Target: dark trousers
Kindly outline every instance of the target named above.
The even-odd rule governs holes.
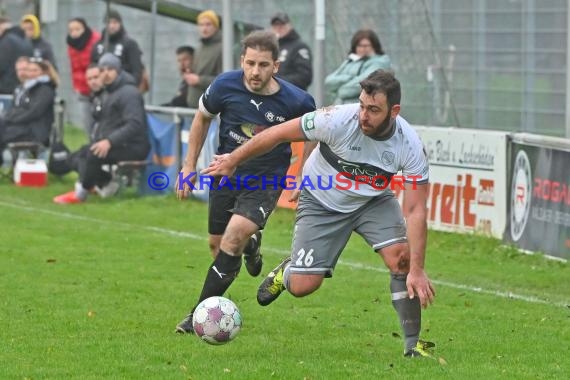
[[[35,139],[33,134],[30,129],[20,126],[7,126],[5,121],[0,117],[0,166],[3,162],[2,152],[5,150],[8,143],[26,141],[34,141]]]
[[[102,159],[94,155],[90,149],[90,144],[84,146],[72,154],[70,158],[72,168],[79,173],[79,179],[82,184],[83,188],[89,190],[96,186],[102,187],[108,184],[111,179],[111,173],[102,169],[102,166],[107,164],[111,165],[121,161],[141,160],[145,160],[149,152],[148,147],[144,146],[140,147],[136,146],[131,146],[111,147],[106,157]]]

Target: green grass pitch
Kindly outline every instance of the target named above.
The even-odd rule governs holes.
[[[315,294],[298,300],[286,293],[269,307],[258,307],[254,296],[262,277],[250,278],[244,269],[226,295],[238,304],[245,324],[235,341],[223,346],[210,346],[193,337],[173,334],[174,327],[197,299],[210,259],[206,238],[206,205],[195,201],[178,202],[173,196],[138,198],[129,193],[107,201],[92,197],[87,204],[64,206],[51,204],[52,197],[72,188],[73,175],[60,180],[51,177],[49,186],[41,189],[15,187],[4,178],[0,183],[0,379],[381,379],[443,379],[562,379],[570,377],[570,269],[567,263],[548,260],[539,255],[523,255],[493,239],[477,236],[430,232],[427,257],[427,271],[436,284],[436,303],[423,314],[423,339],[436,342],[435,359],[403,359],[399,323],[390,301],[388,275],[376,254],[357,236],[353,236],[334,274]],[[288,210],[278,210],[271,218],[264,236],[265,275],[289,252],[294,214]]]

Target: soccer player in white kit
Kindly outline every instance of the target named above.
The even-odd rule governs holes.
[[[434,344],[419,340],[421,325],[421,307],[426,308],[433,301],[435,290],[424,270],[425,252],[427,236],[427,203],[429,167],[426,153],[417,134],[404,118],[399,116],[401,92],[399,81],[389,72],[377,70],[362,81],[359,103],[325,108],[289,121],[255,136],[247,143],[229,154],[217,156],[204,172],[211,175],[230,175],[241,162],[266,152],[278,144],[289,141],[315,141],[319,143],[304,166],[302,180],[303,187],[299,200],[291,255],[269,274],[258,289],[257,300],[263,306],[272,302],[285,290],[297,297],[303,297],[317,290],[325,277],[331,277],[337,261],[353,230],[361,235],[374,250],[380,254],[391,273],[390,287],[393,305],[399,317],[404,336],[404,356],[431,356],[427,350]],[[398,186],[404,188],[404,200],[401,209],[391,189]],[[395,176],[401,170],[402,176]]]

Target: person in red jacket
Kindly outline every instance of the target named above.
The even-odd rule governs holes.
[[[93,123],[90,104],[90,89],[88,85],[85,73],[91,61],[91,54],[93,47],[101,37],[99,33],[91,29],[83,18],[78,17],[71,19],[68,23],[68,34],[66,39],[68,47],[68,54],[71,66],[71,71],[73,87],[77,93],[81,108],[83,126],[88,136],[90,136]]]

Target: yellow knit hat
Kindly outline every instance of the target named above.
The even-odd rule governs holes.
[[[22,17],[21,22],[21,23],[28,22],[32,23],[34,27],[34,33],[32,37],[32,39],[36,39],[40,37],[41,31],[40,23],[38,19],[35,15],[31,14],[27,14]]]
[[[219,18],[215,12],[216,11],[211,10],[207,10],[202,12],[197,16],[197,22],[200,22],[201,19],[206,18],[210,20],[215,26],[218,30],[220,26],[220,22]]]

